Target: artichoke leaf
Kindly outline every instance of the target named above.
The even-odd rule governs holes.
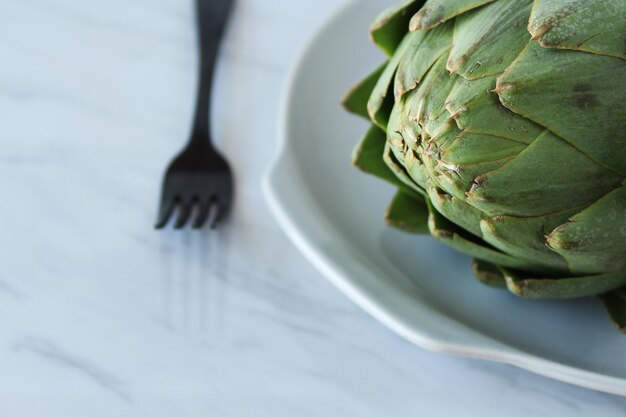
[[[447,60],[447,56],[444,52],[435,62],[430,68],[422,79],[417,88],[405,96],[408,109],[408,117],[410,121],[422,123],[439,119],[446,110],[445,106],[446,100],[458,77],[456,74],[450,74],[445,67]],[[446,118],[450,118],[448,114]]]
[[[390,183],[407,192],[414,192],[414,189],[410,188],[395,175],[385,163],[383,159],[383,155],[385,150],[386,138],[386,134],[376,126],[372,125],[369,129],[364,137],[353,152],[352,161],[355,166],[367,173],[373,175]]]
[[[535,0],[528,27],[533,39],[537,39],[543,47],[554,48],[573,49],[622,58],[626,58],[626,52],[624,48],[624,34],[626,34],[626,1],[622,0]]]
[[[396,101],[400,100],[404,94],[416,88],[424,76],[440,57],[451,48],[454,25],[450,22],[431,30],[414,32],[407,36],[414,36],[416,41],[413,47],[404,51],[398,66],[395,78],[394,94]]]
[[[509,159],[506,151],[499,148],[495,145],[490,148],[488,143],[493,139],[492,144],[500,145],[499,138],[471,134],[466,134],[458,129],[454,123],[443,126],[434,137],[427,140],[419,149],[419,155],[429,179],[437,186],[458,199],[465,201],[467,194],[473,185],[473,181],[476,177],[500,167]],[[480,161],[478,155],[474,158],[469,156],[471,152],[465,155],[467,161],[463,159],[464,155],[455,154],[455,145],[466,141],[475,143],[484,140],[484,161]],[[493,160],[499,156],[502,158]],[[503,140],[502,145],[507,141]]]
[[[473,236],[441,215],[427,197],[426,202],[430,212],[428,224],[431,235],[441,242],[454,249],[460,252],[478,259],[486,261],[496,265],[511,268],[530,271],[543,271],[545,268],[536,264],[530,263],[523,260],[506,254],[491,246],[483,240]]]
[[[601,164],[624,176],[626,175],[626,102],[624,98],[624,80],[626,80],[626,61],[618,58],[569,50],[559,50],[542,48],[537,42],[532,42],[498,79],[495,91],[504,105],[512,111],[546,127]]]
[[[430,201],[432,205],[438,212],[449,220],[453,218],[456,224],[468,232],[480,238],[482,237],[482,232],[480,226],[482,213],[460,199],[450,194],[439,191],[434,186],[427,189]]]
[[[524,298],[539,299],[570,299],[598,295],[606,293],[622,287],[626,285],[626,270],[612,272],[594,275],[581,276],[561,278],[535,278],[522,273],[502,268],[505,278],[507,287],[509,291],[516,295]]]
[[[402,40],[396,51],[389,61],[378,79],[367,104],[368,113],[371,120],[381,128],[386,129],[389,117],[394,104],[393,90],[392,85],[396,72],[405,52],[410,51],[418,47],[424,36],[423,31],[406,35]]]
[[[409,233],[422,234],[429,234],[428,221],[429,212],[423,197],[415,192],[408,193],[404,191],[398,191],[394,197],[390,205],[387,210],[385,218],[387,223],[391,226]]]
[[[427,0],[423,7],[410,19],[410,30],[414,31],[427,29],[431,29],[439,24],[465,12],[491,2],[494,0]]]
[[[457,124],[459,128],[467,132],[489,135],[528,144],[532,142],[545,128],[503,107],[497,95],[491,91],[495,88],[497,76],[488,76],[477,80],[467,80],[462,77],[457,77],[456,82],[446,100],[446,108]],[[494,123],[495,119],[499,122]]]
[[[626,290],[618,290],[602,295],[601,298],[608,313],[614,323],[620,331],[626,332]]]
[[[383,160],[386,165],[392,172],[396,177],[399,180],[408,188],[418,192],[420,194],[424,195],[425,191],[409,176],[404,166],[400,164],[394,155],[394,153],[390,147],[388,142],[386,142],[383,155]]]
[[[386,55],[392,56],[398,47],[408,30],[409,22],[412,17],[424,4],[424,0],[409,0],[400,5],[392,7],[382,12],[375,20],[370,27],[370,34],[373,41]]]
[[[474,185],[474,179],[482,175],[486,172],[490,172],[505,164],[511,159],[506,158],[498,160],[472,164],[455,164],[447,162],[442,155],[437,156],[436,151],[434,151],[435,155],[431,155],[424,159],[427,171],[432,177],[433,182],[448,193],[464,201],[468,202],[467,196]]]
[[[549,248],[546,244],[546,236],[558,226],[564,223],[569,217],[578,212],[580,208],[571,208],[564,211],[541,216],[527,217],[507,216],[503,215],[483,218],[480,224],[484,240],[498,249],[515,257],[539,264],[545,265],[545,271],[560,272],[569,272],[568,264],[562,256]]]
[[[342,100],[343,107],[348,111],[363,117],[369,120],[369,114],[367,108],[367,103],[374,89],[378,80],[382,74],[388,63],[388,61],[349,90]]]
[[[429,177],[428,171],[425,166],[417,156],[416,156],[414,150],[408,149],[405,156],[405,168],[410,178],[417,183],[422,190],[428,188],[432,181]]]
[[[520,153],[498,169],[482,175],[474,179],[472,188],[467,194],[467,202],[493,216],[504,214],[525,217],[545,215],[577,207],[590,205],[609,192],[620,186],[624,177],[602,166],[551,132],[546,130]],[[552,167],[548,172],[545,167]]]
[[[483,261],[479,259],[474,259],[471,266],[475,277],[482,283],[488,286],[496,288],[506,288],[506,282],[503,274],[500,268],[496,265]]]
[[[581,270],[592,273],[622,269],[626,268],[626,184],[608,194],[584,210],[574,216],[566,223],[555,229],[547,238],[548,246],[565,258],[572,270]]]
[[[459,74],[468,79],[475,79],[502,73],[523,49],[530,39],[530,35],[526,29],[531,6],[533,0],[499,0],[469,13],[463,14],[456,18],[453,46],[446,66],[450,72]]]
[[[404,166],[406,165],[405,152],[408,145],[404,138],[402,127],[402,107],[401,103],[396,103],[391,112],[388,123],[387,132],[387,141],[396,159]]]
[[[447,146],[441,149],[441,158],[445,163],[457,166],[462,165],[477,164],[511,158],[517,155],[525,148],[525,144],[500,137],[482,134],[477,134],[469,132],[462,132],[456,139]]]

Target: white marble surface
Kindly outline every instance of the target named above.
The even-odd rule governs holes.
[[[363,313],[323,279],[296,251],[275,224],[261,196],[260,178],[275,149],[278,99],[290,63],[315,28],[343,3],[337,0],[240,0],[228,33],[217,77],[215,132],[238,174],[237,204],[229,225],[216,232],[155,232],[152,228],[163,167],[188,134],[196,77],[192,3],[188,0],[0,0],[0,190],[0,416],[21,417],[58,416],[177,416],[396,416],[419,415],[472,416],[620,416],[625,414],[626,399],[558,383],[509,366],[437,355],[414,347]]]

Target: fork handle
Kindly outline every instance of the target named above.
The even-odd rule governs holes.
[[[193,131],[190,141],[190,145],[203,141],[202,145],[210,144],[210,106],[212,90],[212,81],[220,44],[232,5],[233,0],[196,0],[196,13],[200,54],[199,67],[199,83],[194,120]]]

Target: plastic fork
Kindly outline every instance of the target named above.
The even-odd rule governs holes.
[[[168,223],[174,212],[178,213],[173,226],[178,229],[183,228],[193,216],[191,223],[193,228],[201,228],[207,220],[213,229],[227,214],[230,208],[233,196],[233,177],[228,163],[213,146],[210,125],[210,103],[212,88],[212,80],[220,43],[234,0],[196,0],[196,13],[199,38],[200,60],[200,79],[193,128],[190,138],[186,146],[173,160],[168,167],[164,177],[158,217],[155,227],[160,230]]]

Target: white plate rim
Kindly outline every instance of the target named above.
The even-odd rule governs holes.
[[[304,61],[319,38],[341,16],[361,1],[359,0],[347,0],[313,33],[305,43],[291,65],[282,92],[279,105],[277,149],[262,179],[263,193],[271,212],[279,225],[293,243],[311,264],[327,278],[332,284],[369,314],[399,335],[418,346],[429,351],[508,364],[560,381],[595,390],[626,397],[626,380],[581,369],[520,351],[487,336],[480,341],[488,344],[468,345],[459,340],[446,340],[409,324],[391,309],[374,298],[337,265],[307,237],[307,226],[300,222],[297,215],[288,210],[289,195],[285,195],[279,184],[281,180],[280,171],[288,168],[289,160],[287,149],[289,141],[289,110],[297,100],[292,94]],[[466,326],[468,336],[476,332]]]

